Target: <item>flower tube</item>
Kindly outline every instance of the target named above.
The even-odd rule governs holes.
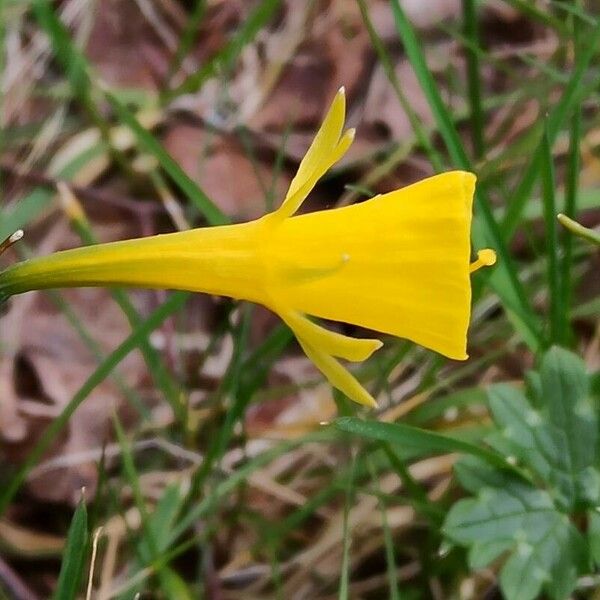
[[[377,339],[358,339],[330,331],[310,320],[308,316],[340,321],[411,340],[451,358],[464,361],[471,300],[470,273],[478,267],[495,263],[495,254],[490,250],[480,251],[478,260],[471,264],[470,230],[475,175],[462,171],[447,172],[352,206],[293,216],[317,182],[346,152],[355,136],[352,129],[344,131],[345,97],[343,88],[337,94],[282,203],[278,210],[254,221],[242,224],[199,228],[188,231],[68,250],[19,263],[0,273],[0,299],[34,289],[89,286],[127,286],[187,290],[222,295],[262,304],[278,314],[294,332],[304,351],[330,382],[354,401],[375,407],[375,399],[337,359],[362,362],[383,344]]]

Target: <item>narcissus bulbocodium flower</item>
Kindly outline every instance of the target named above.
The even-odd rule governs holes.
[[[469,322],[471,294],[470,273],[481,265],[494,263],[494,252],[484,249],[471,265],[470,228],[475,175],[461,171],[448,172],[352,206],[293,216],[320,178],[344,155],[353,141],[354,129],[344,131],[345,97],[343,88],[337,94],[279,209],[249,223],[203,228],[70,250],[16,264],[0,274],[0,297],[36,289],[81,286],[129,286],[189,290],[233,297],[262,304],[278,314],[295,334],[305,353],[336,388],[358,403],[375,407],[375,400],[336,358],[362,362],[383,345],[379,339],[358,339],[325,329],[305,315],[343,322],[408,339],[456,360],[466,359],[466,335]]]

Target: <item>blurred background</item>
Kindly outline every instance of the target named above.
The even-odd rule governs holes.
[[[368,418],[410,423],[480,443],[489,423],[484,390],[493,381],[522,381],[526,369],[533,367],[548,308],[548,221],[544,217],[541,138],[548,139],[557,212],[569,212],[589,228],[600,223],[597,3],[502,0],[313,0],[5,0],[0,3],[0,239],[24,228],[26,238],[1,257],[3,267],[21,258],[88,244],[211,225],[217,208],[235,223],[255,218],[277,207],[336,90],[346,86],[349,124],[358,130],[349,154],[320,183],[302,209],[308,211],[346,205],[455,167],[475,171],[488,213],[477,204],[474,236],[499,251],[498,275],[477,274],[468,363],[454,363],[401,340],[391,340],[355,373],[379,399],[379,411]],[[56,589],[67,531],[82,494],[88,506],[88,542],[97,541],[97,552],[81,568],[80,598],[148,598],[500,598],[494,568],[469,572],[464,552],[445,543],[439,516],[463,493],[452,478],[453,453],[392,450],[385,444],[348,439],[324,424],[360,410],[336,395],[296,345],[290,332],[267,310],[221,298],[150,291],[80,289],[29,294],[11,299],[0,320],[0,482],[10,491],[0,523],[0,598],[47,598]],[[561,340],[579,353],[591,370],[599,368],[599,258],[592,245],[566,240],[562,231],[555,237],[568,256],[568,330]],[[42,434],[74,401],[82,404],[41,447]],[[338,323],[338,331],[365,334]]]

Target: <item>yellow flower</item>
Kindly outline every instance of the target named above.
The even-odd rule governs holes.
[[[481,251],[478,260],[470,266],[470,227],[475,178],[471,173],[457,171],[445,173],[353,206],[293,216],[319,179],[346,153],[354,138],[354,129],[343,131],[345,115],[345,96],[343,88],[337,94],[279,209],[250,223],[207,228],[70,250],[20,263],[0,273],[0,297],[42,288],[112,285],[178,289],[218,294],[260,303],[280,315],[295,334],[304,351],[334,386],[358,403],[375,407],[375,400],[336,359],[363,361],[383,344],[377,339],[357,339],[327,330],[308,319],[306,315],[341,321],[411,340],[456,360],[466,359],[466,338],[471,302],[470,272],[484,264],[493,264],[496,255],[491,251]]]

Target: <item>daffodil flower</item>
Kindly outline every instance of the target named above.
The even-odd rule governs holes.
[[[0,297],[43,288],[86,286],[129,286],[189,290],[233,297],[261,304],[278,314],[295,334],[303,350],[332,384],[357,403],[375,407],[375,400],[337,359],[362,362],[383,344],[379,339],[358,339],[325,329],[306,315],[343,322],[408,339],[456,360],[466,359],[466,335],[469,322],[471,294],[470,272],[482,265],[494,263],[493,251],[480,251],[478,260],[471,264],[470,229],[475,175],[460,171],[447,172],[352,206],[293,216],[321,177],[344,155],[353,141],[354,129],[343,130],[345,117],[345,96],[343,87],[337,94],[279,209],[249,223],[206,228],[69,250],[19,263],[0,273]]]

